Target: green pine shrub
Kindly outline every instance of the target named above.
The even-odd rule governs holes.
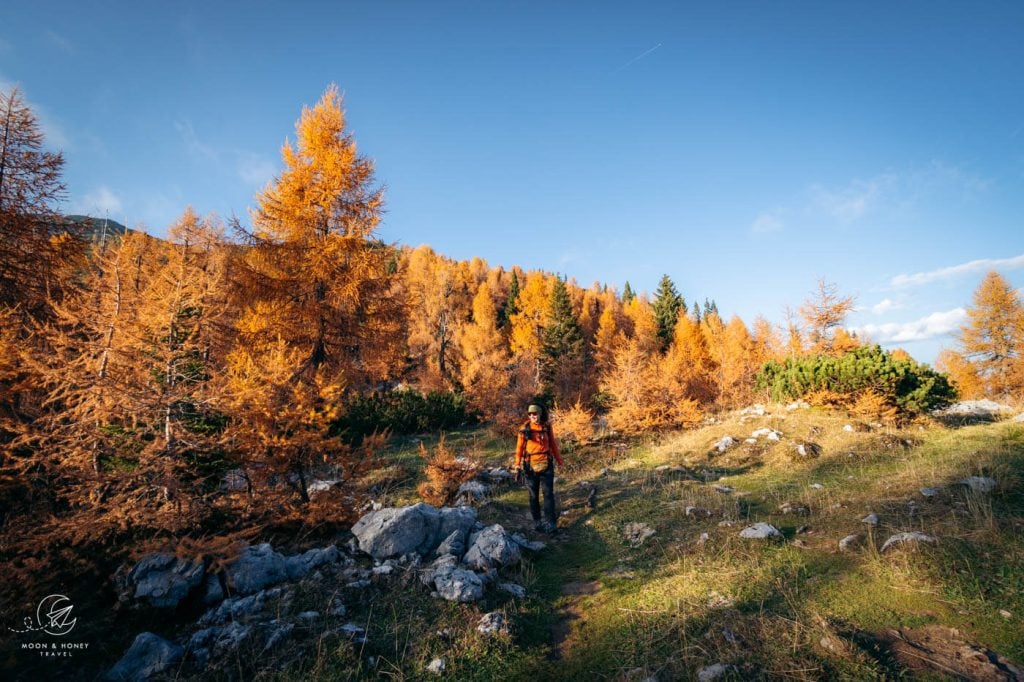
[[[333,424],[333,431],[345,441],[352,444],[360,444],[364,437],[373,433],[411,434],[452,429],[476,421],[475,416],[468,411],[466,400],[463,393],[435,391],[424,393],[411,388],[384,393],[375,393],[354,397],[346,404],[343,416]]]
[[[904,359],[895,357],[877,345],[860,347],[840,356],[819,355],[786,359],[782,362],[767,362],[760,370],[755,380],[757,388],[768,391],[772,399],[781,402],[803,398],[815,392],[827,392],[849,396],[851,404],[866,393],[871,392],[884,399],[905,415],[921,414],[947,405],[956,399],[956,393],[947,376],[909,358]]]

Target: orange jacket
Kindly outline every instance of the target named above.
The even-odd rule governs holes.
[[[528,422],[519,429],[516,448],[516,466],[521,467],[526,457],[530,455],[531,461],[534,456],[539,457],[549,453],[560,466],[564,465],[552,430],[550,425],[532,424]],[[531,437],[527,440],[524,433],[528,427],[531,431]]]

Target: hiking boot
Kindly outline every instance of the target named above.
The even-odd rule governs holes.
[[[546,534],[551,535],[555,534],[557,531],[557,526],[552,523],[549,522],[541,524],[540,530]]]

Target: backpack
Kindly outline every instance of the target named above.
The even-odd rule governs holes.
[[[525,461],[525,465],[527,469],[535,473],[540,473],[545,471],[550,467],[551,463],[550,444],[548,451],[542,454],[538,454],[528,455]],[[546,421],[542,426],[541,432],[535,431],[530,428],[530,424],[528,421],[522,428],[520,432],[525,441],[534,440],[539,440],[540,433],[545,435],[549,444],[553,437],[552,431],[550,425]]]

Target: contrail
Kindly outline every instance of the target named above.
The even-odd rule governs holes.
[[[648,49],[613,71],[610,75],[613,75],[621,71],[647,56],[655,51],[662,46],[662,42]]]

